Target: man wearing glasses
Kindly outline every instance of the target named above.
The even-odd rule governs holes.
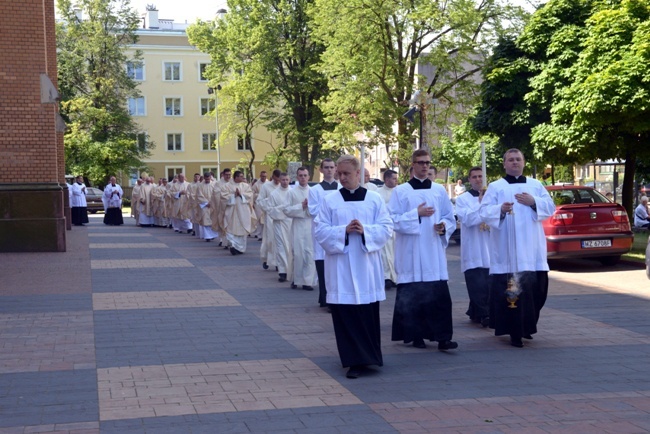
[[[395,188],[388,206],[390,215],[394,222],[395,240],[395,266],[397,274],[397,290],[392,329],[392,341],[412,342],[415,348],[427,348],[424,340],[437,341],[439,350],[448,350],[457,348],[457,343],[452,341],[453,328],[452,321],[452,304],[447,282],[448,278],[447,264],[445,250],[456,225],[452,205],[444,188],[427,178],[431,162],[428,150],[416,150],[412,156],[413,177],[410,181]]]

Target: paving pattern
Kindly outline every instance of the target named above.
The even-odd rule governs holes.
[[[586,263],[565,264],[551,273],[551,292],[541,317],[538,334],[521,349],[511,348],[506,337],[495,338],[489,331],[469,322],[464,313],[468,301],[459,263],[459,246],[453,245],[447,250],[458,352],[438,352],[432,343],[425,351],[390,340],[394,290],[380,307],[385,367],[371,369],[357,380],[346,379],[339,361],[329,314],[317,305],[317,292],[293,290],[278,281],[276,272],[260,268],[258,240],[250,239],[247,254],[234,257],[221,247],[168,229],[136,227],[129,217],[121,227],[103,226],[100,216],[90,216],[90,225],[67,232],[68,253],[0,254],[0,433],[305,433],[637,433],[650,432],[650,284],[642,270],[624,266],[609,270]]]

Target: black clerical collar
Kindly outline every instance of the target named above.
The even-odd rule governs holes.
[[[327,191],[332,190],[337,190],[338,186],[336,181],[335,180],[330,183],[324,180],[320,183],[320,184],[323,189],[323,190]]]
[[[339,190],[345,202],[346,201],[361,201],[365,200],[366,192],[368,191],[364,188],[360,186],[352,192],[344,187]]]
[[[474,197],[478,197],[480,194],[480,192],[476,190],[472,189],[470,189],[466,191],[471,194]]]
[[[526,177],[522,175],[518,177],[517,177],[510,175],[505,175],[504,178],[509,184],[524,183],[526,183]]]
[[[414,190],[423,189],[430,189],[432,184],[430,179],[426,178],[424,181],[417,179],[419,178],[412,177],[408,182],[412,187]]]

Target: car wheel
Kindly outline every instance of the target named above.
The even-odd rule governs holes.
[[[614,266],[620,261],[621,257],[620,255],[618,256],[610,256],[602,257],[598,258],[602,265],[607,266]]]

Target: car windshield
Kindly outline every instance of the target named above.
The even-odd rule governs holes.
[[[610,203],[610,201],[604,196],[595,190],[587,189],[581,189],[578,188],[574,189],[569,189],[555,190],[550,192],[555,204],[558,205],[577,204],[600,203]]]

